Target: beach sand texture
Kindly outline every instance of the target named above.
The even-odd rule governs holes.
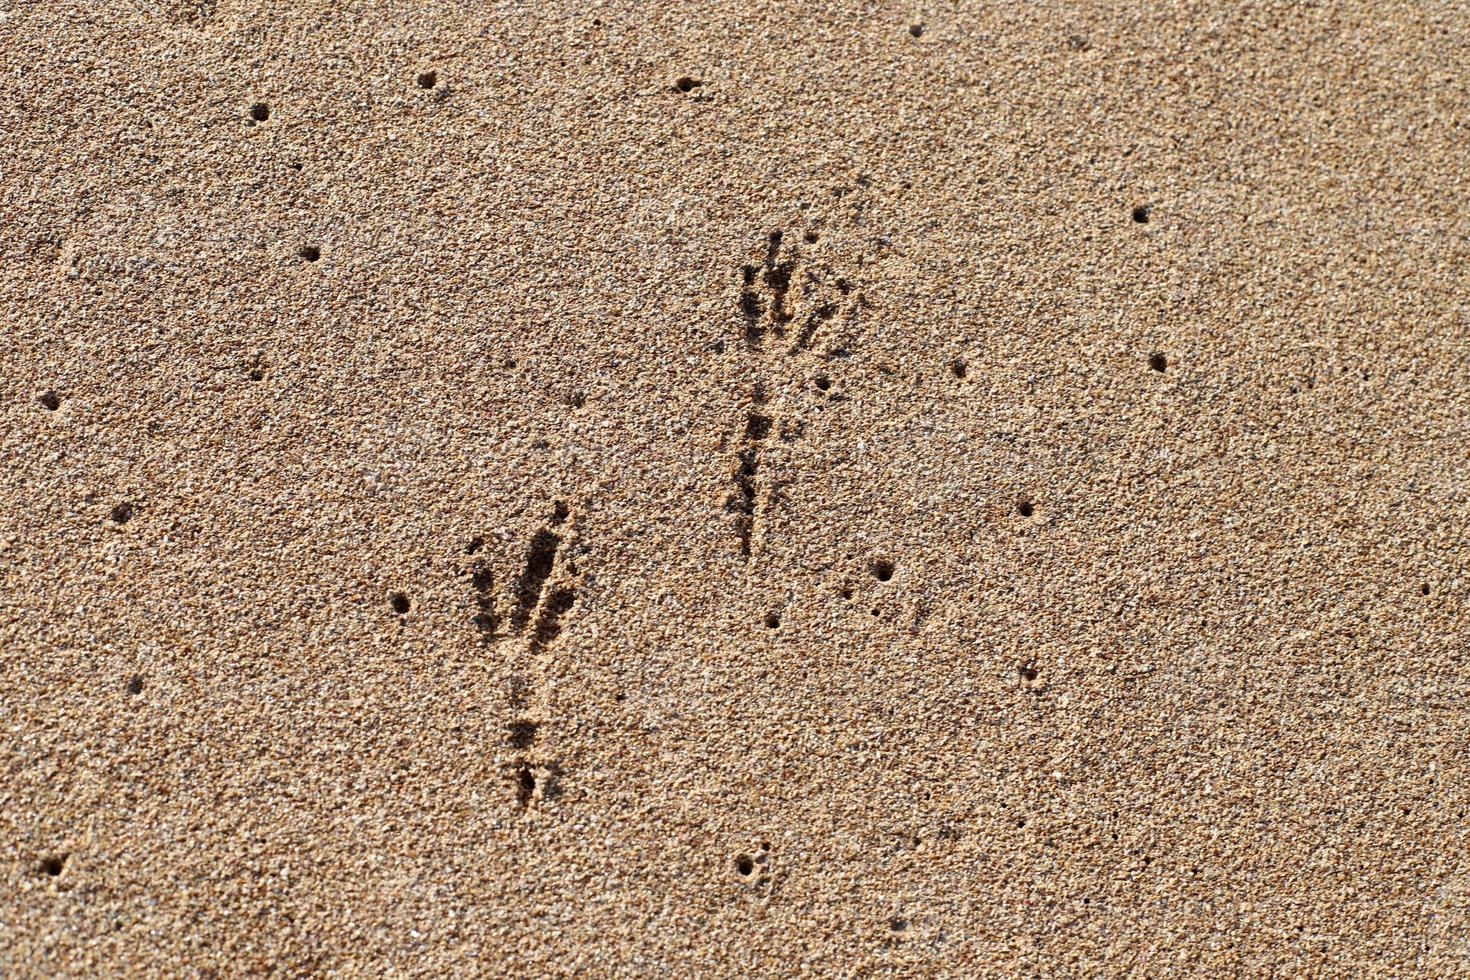
[[[0,581],[0,972],[7,976],[731,976],[1470,975],[1470,711],[1470,25],[1463,3],[344,3],[8,0],[0,8]]]

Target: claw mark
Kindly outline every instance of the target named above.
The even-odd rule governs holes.
[[[771,232],[768,237],[767,247],[767,251],[765,259],[765,264],[768,270],[774,266],[784,235],[782,230],[778,229]]]
[[[754,266],[746,265],[743,269],[743,289],[740,296],[739,307],[745,322],[745,337],[747,344],[753,347],[759,346],[764,332],[760,322],[763,312],[763,308],[759,297],[751,288],[754,284],[757,270]]]
[[[562,618],[576,602],[576,593],[574,588],[568,586],[553,590],[541,606],[531,643],[531,650],[538,653],[553,641],[560,632]]]
[[[749,559],[757,514],[758,494],[757,476],[760,464],[760,444],[770,433],[772,422],[771,417],[751,411],[747,416],[743,448],[738,455],[735,476],[735,492],[726,503],[726,509],[735,515],[735,525],[742,557]]]
[[[510,771],[516,804],[521,811],[529,810],[532,803],[538,796],[542,800],[552,800],[560,795],[560,780],[565,771],[555,760],[536,762],[523,761],[513,764]]]
[[[481,633],[483,642],[491,642],[496,638],[500,622],[495,607],[494,582],[492,569],[487,561],[479,561],[474,564],[471,573],[477,611],[474,620]]]
[[[779,252],[783,237],[783,231],[777,230],[770,233],[765,264],[764,281],[771,293],[771,318],[776,336],[783,336],[784,325],[792,319],[792,315],[785,309],[785,299],[790,288],[795,262],[791,259],[778,263]]]
[[[534,536],[528,549],[525,568],[518,581],[516,592],[516,606],[512,613],[511,624],[513,630],[518,633],[525,627],[540,599],[542,590],[553,569],[557,550],[560,544],[559,536],[548,530],[541,530]]]
[[[525,761],[516,765],[513,777],[516,803],[523,809],[528,808],[537,787],[537,783],[534,771],[531,765]]]
[[[754,446],[741,452],[738,457],[738,465],[735,478],[736,493],[727,504],[727,509],[736,515],[735,524],[742,557],[749,558],[754,524],[756,492],[756,477],[758,465],[758,451]]]

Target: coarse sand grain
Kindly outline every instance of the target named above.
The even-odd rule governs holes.
[[[34,1],[0,5],[0,577],[0,976],[1470,976],[1470,543],[1470,20],[1460,2],[844,3],[286,3],[269,0]]]

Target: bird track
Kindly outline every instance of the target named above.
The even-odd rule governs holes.
[[[497,646],[514,640],[515,646],[505,662],[510,666],[510,721],[505,725],[506,743],[513,753],[507,767],[516,806],[523,811],[552,796],[562,768],[542,751],[543,721],[548,709],[546,683],[552,645],[563,629],[564,619],[577,603],[581,572],[568,555],[576,549],[577,535],[569,507],[557,502],[546,525],[530,538],[519,574],[510,582],[508,615],[500,614],[501,596],[496,586],[496,576],[490,559],[482,557],[472,562],[469,570],[475,613],[473,619],[484,646]],[[483,539],[477,537],[471,546],[471,554],[483,548]]]

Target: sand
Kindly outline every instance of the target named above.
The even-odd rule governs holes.
[[[1470,671],[1470,81],[1470,26],[1454,3],[638,4],[15,0],[0,8],[0,318],[0,875],[0,975],[39,976],[725,976],[1470,975]]]

